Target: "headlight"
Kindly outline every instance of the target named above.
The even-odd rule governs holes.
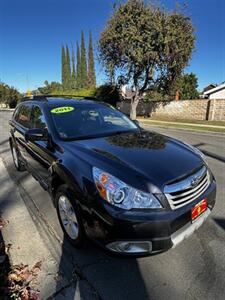
[[[132,187],[110,174],[99,169],[93,166],[93,175],[94,181],[98,191],[102,198],[111,204],[124,209],[129,210],[135,208],[144,208],[157,209],[162,207],[158,200],[152,194],[143,192]]]

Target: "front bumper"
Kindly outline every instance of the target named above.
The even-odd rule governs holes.
[[[160,211],[121,211],[109,205],[101,206],[101,209],[92,211],[91,217],[92,221],[86,228],[87,235],[101,246],[114,253],[126,255],[152,255],[166,251],[175,246],[191,235],[196,230],[199,228],[209,215],[215,205],[216,191],[216,184],[214,180],[205,192],[197,199],[185,206],[175,210],[167,209]],[[191,220],[191,209],[204,198],[207,198],[208,205],[207,210],[192,223]]]

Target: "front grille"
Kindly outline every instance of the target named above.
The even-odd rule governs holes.
[[[164,191],[165,194],[169,202],[170,206],[173,210],[181,207],[193,201],[199,197],[208,187],[210,183],[210,175],[206,167],[204,165],[199,171],[178,182],[170,184],[165,186]]]

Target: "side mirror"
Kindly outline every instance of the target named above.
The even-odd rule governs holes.
[[[41,129],[30,129],[26,131],[25,136],[25,140],[28,141],[47,141],[48,139],[48,134],[47,130]]]

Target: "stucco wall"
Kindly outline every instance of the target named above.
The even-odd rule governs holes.
[[[137,116],[158,117],[164,117],[182,119],[205,120],[225,120],[225,100],[210,100],[203,99],[199,100],[185,100],[166,102],[168,101],[155,101],[143,102],[139,103],[137,111]],[[118,108],[125,113],[129,115],[130,107],[130,101],[124,101],[117,104]]]
[[[217,100],[210,100],[210,105],[209,118],[210,120],[223,121],[225,120],[225,100],[219,99],[215,99]]]

